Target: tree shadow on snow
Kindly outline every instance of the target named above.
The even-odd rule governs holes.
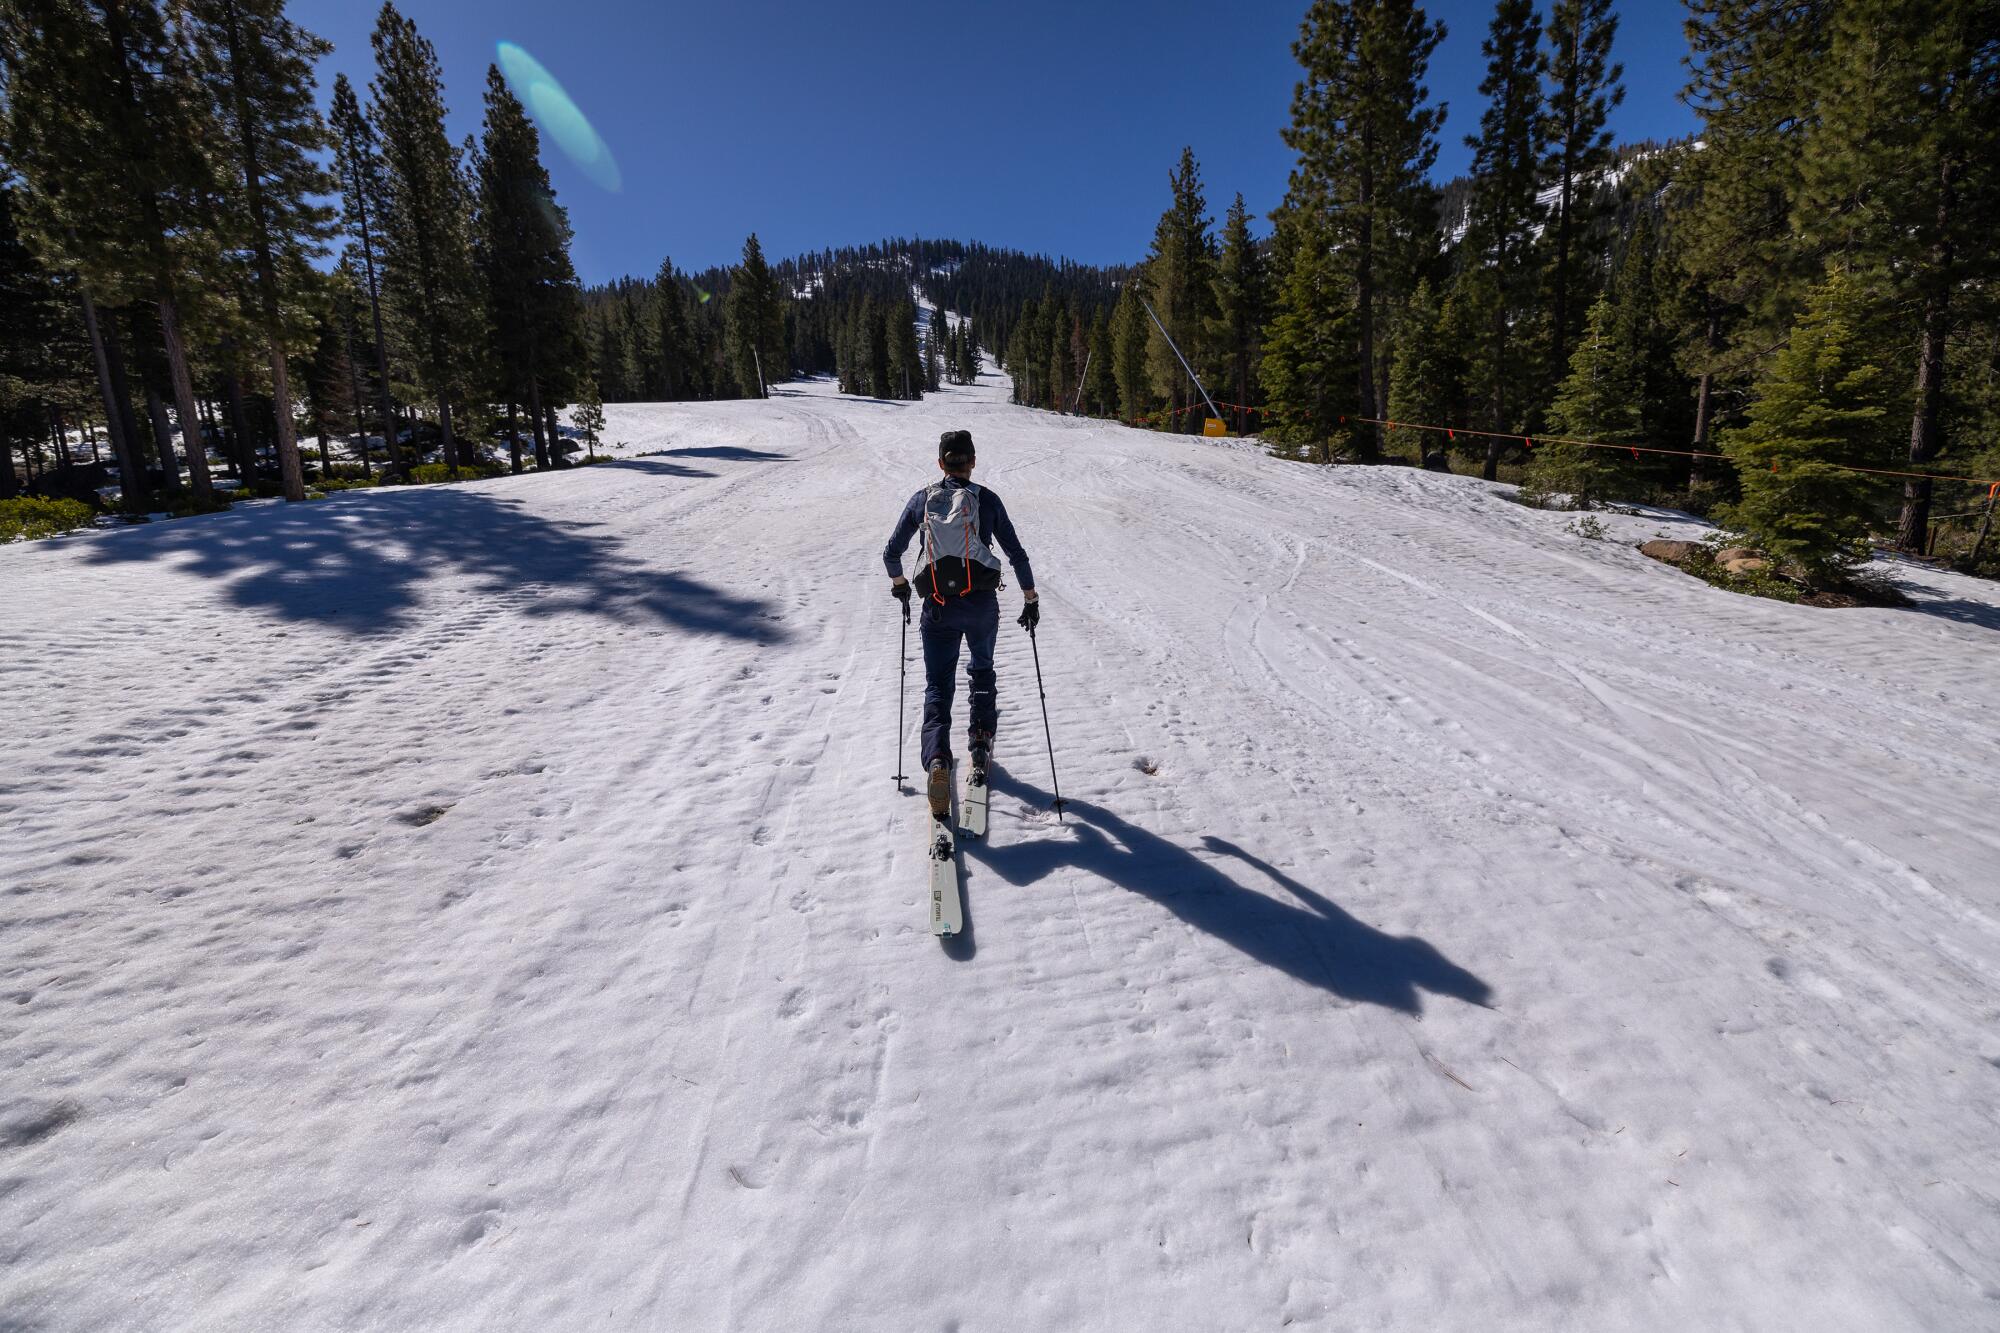
[[[435,486],[348,494],[334,500],[293,505],[265,504],[248,510],[123,529],[92,543],[88,559],[93,564],[149,563],[219,581],[227,598],[240,606],[363,635],[397,629],[441,608],[423,603],[422,586],[435,575],[472,576],[471,599],[522,598],[521,614],[587,613],[630,624],[652,623],[766,644],[786,638],[776,609],[768,602],[729,594],[691,576],[650,568],[593,523],[548,521],[488,487]]]
[[[968,842],[966,849],[1011,884],[1026,886],[1063,867],[1080,869],[1154,901],[1184,921],[1258,961],[1349,1001],[1377,1005],[1415,1016],[1421,1015],[1423,991],[1483,1006],[1490,1005],[1491,987],[1420,938],[1390,935],[1360,921],[1321,894],[1232,843],[1209,835],[1202,840],[1210,856],[1231,858],[1259,872],[1297,901],[1297,906],[1245,888],[1209,860],[1138,827],[1094,803],[1069,798],[1066,802],[1073,837],[996,845]],[[995,770],[993,788],[1044,809],[1049,795]]]
[[[631,458],[621,459],[594,465],[601,468],[683,478],[708,478],[717,475],[710,471],[675,463],[658,461],[660,455],[638,455]]]
[[[1984,629],[2000,631],[2000,606],[1966,599],[1927,596],[1924,590],[1912,588],[1905,584],[1902,591],[1911,596],[1913,605],[1910,609],[1921,614],[1942,618]]]
[[[704,447],[690,447],[660,451],[654,456],[703,458],[727,461],[792,461],[790,455],[782,453],[739,446],[708,446]]]

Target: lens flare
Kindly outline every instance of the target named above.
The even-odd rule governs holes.
[[[619,169],[607,145],[556,79],[542,65],[517,44],[502,41],[497,46],[498,64],[510,87],[543,132],[593,183],[610,192],[619,192],[623,186]]]

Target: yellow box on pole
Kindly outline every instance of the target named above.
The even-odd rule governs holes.
[[[1226,436],[1227,430],[1225,422],[1220,419],[1209,417],[1204,420],[1204,435],[1210,437],[1219,437]]]

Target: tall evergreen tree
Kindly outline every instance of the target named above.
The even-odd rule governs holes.
[[[1602,215],[1601,192],[1605,172],[1612,162],[1610,133],[1604,128],[1609,110],[1623,102],[1622,65],[1608,62],[1618,20],[1610,10],[1611,0],[1552,0],[1547,26],[1549,83],[1544,138],[1543,180],[1554,195],[1545,239],[1554,252],[1549,260],[1551,365],[1566,367],[1581,306],[1576,295],[1587,286],[1599,257],[1591,243],[1594,225]]]
[[[1400,321],[1396,339],[1388,413],[1391,421],[1450,426],[1463,424],[1465,367],[1462,352],[1448,325],[1443,303],[1427,280],[1420,282]],[[1421,458],[1448,443],[1427,432],[1398,427],[1388,430],[1389,443],[1398,449],[1407,448]]]
[[[1684,201],[1676,215],[1673,252],[1687,290],[1693,323],[1684,332],[1685,364],[1699,378],[1693,447],[1707,450],[1717,422],[1735,412],[1773,349],[1782,346],[1804,296],[1818,279],[1819,262],[1791,224],[1801,190],[1803,150],[1811,127],[1830,40],[1832,0],[1687,0],[1690,80],[1682,96],[1700,114],[1702,150],[1689,154],[1675,178],[1675,192]]]
[[[1830,57],[1821,80],[1820,125],[1806,142],[1798,226],[1836,256],[1878,300],[1882,316],[1912,329],[1914,353],[1907,461],[1921,471],[1943,449],[1948,355],[1956,318],[1993,314],[1989,285],[2000,269],[1993,228],[2000,215],[2000,4],[1993,0],[1846,0],[1834,10]],[[1926,547],[1933,490],[1928,477],[1906,480],[1896,541],[1906,550]]]
[[[1463,264],[1485,265],[1493,276],[1487,334],[1485,390],[1488,429],[1502,433],[1531,429],[1537,403],[1522,388],[1529,359],[1521,335],[1532,311],[1535,288],[1535,235],[1544,217],[1537,198],[1545,119],[1542,108],[1540,25],[1532,0],[1499,0],[1489,33],[1481,45],[1489,65],[1479,90],[1488,99],[1477,134],[1465,139],[1473,154],[1473,192]],[[1484,476],[1495,480],[1504,443],[1495,439],[1488,446]]]
[[[320,201],[336,187],[316,156],[329,140],[312,96],[314,62],[333,48],[285,17],[283,0],[190,0],[203,53],[203,69],[230,145],[230,192],[238,206],[229,209],[252,261],[260,329],[270,376],[276,451],[285,498],[294,501],[305,499],[288,362],[287,293],[306,284],[309,262],[321,255],[332,232],[332,211]]]
[[[1411,0],[1314,0],[1293,49],[1307,76],[1297,85],[1285,141],[1300,155],[1290,199],[1293,207],[1324,207],[1328,243],[1350,257],[1355,308],[1356,415],[1378,417],[1378,319],[1384,295],[1405,296],[1414,281],[1416,256],[1435,228],[1435,195],[1427,181],[1446,107],[1429,105],[1425,79],[1430,58],[1446,31]],[[1305,256],[1308,271],[1292,290],[1311,288],[1326,275],[1320,255]],[[1380,437],[1374,427],[1355,438],[1363,457],[1373,457]]]
[[[452,411],[467,388],[465,349],[475,344],[480,332],[479,290],[471,252],[471,207],[459,152],[445,132],[441,73],[434,48],[391,3],[384,3],[372,38],[379,71],[371,86],[374,124],[380,136],[389,188],[382,229],[386,289],[402,347],[418,391],[437,406],[445,463],[454,469],[460,464]]]
[[[475,163],[476,195],[475,255],[484,286],[486,310],[502,400],[527,404],[532,418],[543,413],[543,388],[562,347],[580,338],[581,297],[569,254],[571,234],[566,213],[554,199],[552,184],[539,158],[539,135],[497,68],[488,66],[484,135]]]
[[[1724,522],[1745,532],[1756,545],[1781,560],[1798,564],[1815,583],[1830,580],[1867,557],[1867,539],[1882,487],[1875,479],[1845,469],[1881,466],[1894,450],[1896,425],[1887,408],[1894,390],[1870,343],[1870,304],[1856,280],[1838,273],[1816,289],[1784,349],[1778,353],[1743,426],[1722,433],[1722,446],[1742,475],[1742,499],[1722,513]]]
[[[154,304],[196,497],[206,502],[212,495],[199,426],[181,310],[184,291],[218,279],[217,245],[201,221],[219,187],[207,148],[213,136],[212,111],[157,0],[106,0],[98,7],[44,0],[0,7],[0,72],[5,72],[5,159],[30,187],[22,195],[22,227],[43,255],[57,255],[78,274],[92,320],[96,302],[145,296]]]
[[[379,417],[386,449],[392,458],[399,456],[392,389],[377,270],[379,233],[387,189],[385,172],[374,133],[344,72],[336,75],[329,119],[343,209],[343,223],[354,252],[359,255],[359,268],[369,310]]]
[[[1321,462],[1332,462],[1337,447],[1354,447],[1371,457],[1374,437],[1346,419],[1358,414],[1360,367],[1350,256],[1337,251],[1321,208],[1308,206],[1280,209],[1277,219],[1276,266],[1284,275],[1265,340],[1259,376],[1266,399],[1266,433],[1278,443],[1303,451],[1310,448]]]
[[[1206,363],[1208,323],[1214,318],[1215,250],[1199,168],[1190,149],[1185,147],[1169,180],[1172,200],[1158,222],[1146,266],[1145,293],[1158,323],[1150,329],[1145,358],[1154,393],[1165,400],[1169,409],[1162,422],[1162,429],[1200,428],[1191,409],[1200,396],[1181,360],[1197,370]]]
[[[757,396],[763,386],[789,377],[787,345],[784,335],[783,303],[778,284],[765,258],[758,237],[753,233],[745,241],[740,265],[734,270],[725,304],[728,356],[743,396]]]
[[[1221,237],[1221,251],[1214,280],[1216,315],[1209,335],[1226,377],[1222,389],[1234,403],[1247,406],[1256,403],[1257,373],[1263,326],[1268,317],[1269,293],[1262,255],[1249,227],[1249,216],[1242,195],[1238,193],[1227,213]],[[1238,412],[1238,429],[1247,425]]]
[[[1113,373],[1118,389],[1118,413],[1127,424],[1137,424],[1153,410],[1155,401],[1145,357],[1151,322],[1143,309],[1137,282],[1128,282],[1123,287],[1112,318]]]

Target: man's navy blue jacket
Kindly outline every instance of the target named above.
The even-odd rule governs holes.
[[[1008,558],[1022,591],[1033,590],[1034,584],[1030,563],[1001,501],[991,489],[980,486],[977,529],[980,539],[990,550],[996,545]],[[903,576],[902,555],[924,520],[927,487],[916,492],[907,503],[883,553],[885,567],[892,578]],[[964,479],[947,476],[942,484],[950,488],[962,488],[971,483]]]

